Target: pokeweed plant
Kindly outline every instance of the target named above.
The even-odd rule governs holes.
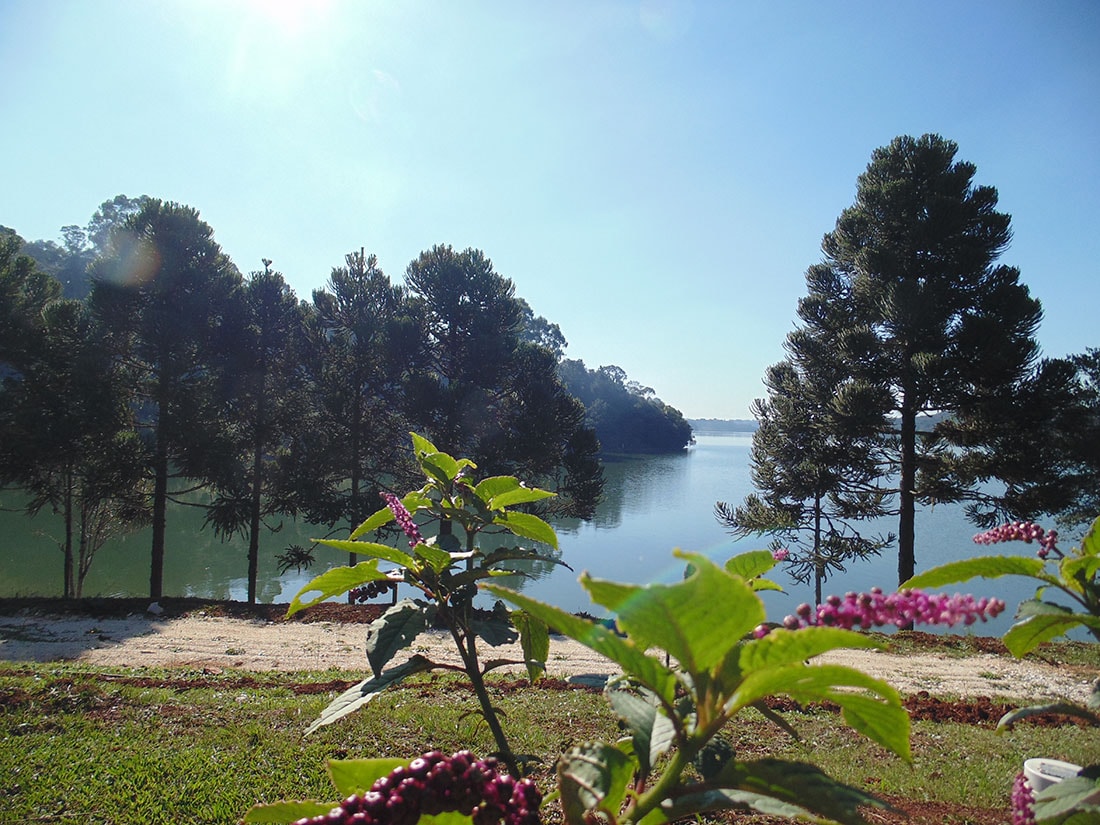
[[[1091,525],[1079,546],[1064,554],[1058,547],[1058,534],[1031,522],[1011,522],[975,536],[974,541],[985,546],[1012,540],[1039,544],[1035,557],[1001,555],[976,557],[938,566],[909,579],[908,587],[937,587],[978,578],[990,579],[1013,575],[1028,577],[1039,582],[1034,597],[1019,604],[1016,621],[1002,638],[1011,654],[1020,659],[1044,643],[1082,627],[1100,642],[1100,516]],[[1100,765],[1087,766],[1079,775],[1051,785],[1034,794],[1023,783],[1022,774],[1017,777],[1013,795],[1014,821],[1052,825],[1056,823],[1093,822],[1100,818]],[[1096,680],[1086,707],[1063,701],[1022,708],[1009,712],[999,721],[998,730],[1004,730],[1017,721],[1030,716],[1055,713],[1079,717],[1094,725],[1100,725],[1100,680]],[[1056,591],[1069,601],[1068,605],[1048,600],[1048,591]]]
[[[510,543],[484,550],[480,541],[486,533],[504,534],[557,550],[556,532],[540,517],[512,509],[551,497],[554,493],[527,486],[512,476],[495,476],[476,481],[472,475],[477,466],[468,459],[455,459],[418,434],[411,433],[412,447],[427,483],[401,498],[384,492],[386,505],[370,516],[344,540],[323,540],[319,543],[369,558],[353,567],[340,567],[319,575],[301,589],[289,606],[287,617],[327,599],[360,589],[375,593],[397,581],[413,587],[420,595],[397,602],[368,627],[366,653],[373,676],[350,688],[328,706],[306,732],[332,723],[368,703],[381,692],[414,674],[434,670],[463,671],[468,677],[501,758],[510,773],[518,775],[518,766],[485,685],[485,674],[504,665],[525,664],[532,682],[539,678],[544,670],[549,644],[548,629],[538,620],[508,609],[499,600],[490,612],[473,608],[480,580],[519,573],[509,566],[518,561],[564,563],[536,547]],[[435,662],[419,654],[387,669],[397,652],[412,645],[419,634],[436,624],[443,624],[455,643],[462,665]],[[501,659],[480,660],[478,638],[493,647],[520,640],[524,660]],[[361,538],[396,521],[408,539],[409,551]],[[424,539],[417,522],[433,519],[439,522],[438,535]],[[393,566],[389,571],[380,570],[381,561]]]
[[[839,706],[846,724],[903,759],[910,760],[909,719],[895,688],[848,666],[811,663],[815,656],[838,648],[881,648],[878,640],[838,627],[770,628],[764,633],[765,607],[756,591],[779,587],[763,577],[777,561],[768,550],[734,556],[722,568],[702,555],[678,553],[689,565],[684,580],[671,584],[630,585],[582,576],[580,581],[593,601],[616,615],[616,628],[576,616],[498,585],[485,584],[481,587],[611,660],[623,671],[606,686],[606,695],[629,734],[615,743],[579,743],[560,758],[557,767],[558,796],[567,824],[578,825],[596,823],[653,825],[720,809],[747,809],[769,814],[860,823],[860,806],[885,807],[885,803],[859,789],[834,781],[812,764],[774,759],[740,759],[720,731],[746,708],[753,707],[792,736],[796,731],[765,703],[772,695],[786,695],[801,703],[830,701]]]

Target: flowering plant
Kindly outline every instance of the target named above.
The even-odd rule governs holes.
[[[331,569],[307,583],[291,602],[287,616],[343,593],[371,596],[401,582],[420,592],[417,598],[400,600],[368,629],[366,652],[374,676],[348,689],[327,707],[306,733],[337,720],[372,701],[380,692],[414,674],[434,670],[458,670],[467,673],[483,715],[496,741],[498,753],[510,772],[518,773],[515,759],[484,683],[485,673],[505,665],[525,664],[532,681],[541,676],[549,644],[548,629],[538,621],[507,610],[501,602],[489,613],[472,608],[478,582],[491,577],[518,574],[510,565],[518,561],[563,562],[544,552],[509,542],[493,550],[482,549],[480,536],[491,531],[557,549],[557,535],[540,517],[511,509],[551,497],[553,493],[525,485],[512,476],[494,476],[477,481],[471,476],[477,465],[468,459],[457,459],[440,451],[425,438],[412,433],[413,450],[427,483],[401,498],[384,492],[385,505],[354,530],[348,540],[324,540],[320,543],[370,558],[356,566]],[[434,662],[418,654],[391,668],[385,669],[399,651],[413,644],[417,636],[438,621],[453,637],[463,666]],[[481,662],[477,642],[479,638],[492,647],[520,640],[525,660],[495,659]],[[396,521],[408,540],[409,551],[360,538]],[[438,536],[423,538],[416,516],[439,520]],[[394,566],[390,571],[379,570],[380,561]]]
[[[909,587],[936,587],[977,577],[994,578],[1010,575],[1026,576],[1040,582],[1034,598],[1021,603],[1017,612],[1018,620],[1002,638],[1012,655],[1022,657],[1043,643],[1082,626],[1100,642],[1100,518],[1096,518],[1078,547],[1067,553],[1058,549],[1058,534],[1031,522],[1017,522],[1003,525],[974,537],[976,543],[987,545],[1008,541],[1020,541],[1039,544],[1035,558],[1015,556],[984,556],[946,564],[917,575],[906,583]],[[1100,816],[1100,765],[1085,768],[1080,775],[1051,785],[1034,793],[1019,780],[1014,787],[1013,799],[1016,822],[1059,823],[1093,821]],[[1015,710],[1001,718],[998,728],[1005,729],[1020,719],[1037,714],[1058,713],[1079,717],[1094,725],[1100,725],[1100,679],[1096,681],[1086,708],[1067,702],[1056,702]],[[1070,601],[1070,605],[1047,600],[1046,595],[1052,589]]]

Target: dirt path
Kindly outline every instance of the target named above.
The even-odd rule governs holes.
[[[331,669],[360,672],[367,670],[364,648],[366,625],[360,623],[276,621],[220,617],[196,614],[166,619],[145,614],[106,618],[20,615],[0,615],[0,661],[76,661],[100,666],[214,668],[298,671]],[[1035,699],[1065,698],[1085,702],[1092,675],[1079,669],[993,654],[957,658],[936,654],[895,655],[877,651],[841,651],[825,655],[820,660],[846,664],[885,680],[907,695],[925,691],[935,696]],[[568,638],[552,637],[547,675],[560,677],[617,672],[614,664]],[[408,653],[420,653],[438,662],[459,663],[448,636],[438,630],[420,635]],[[484,658],[521,659],[518,645],[485,649]]]

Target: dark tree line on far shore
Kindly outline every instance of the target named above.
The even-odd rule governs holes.
[[[417,431],[450,453],[475,460],[480,476],[511,475],[558,492],[549,507],[563,514],[590,519],[603,491],[599,436],[613,440],[615,450],[656,451],[684,449],[692,435],[681,415],[648,392],[638,393],[617,367],[602,367],[596,374],[613,376],[607,396],[584,399],[563,378],[564,337],[557,326],[536,315],[480,250],[436,246],[418,255],[395,283],[365,251],[350,253],[308,301],[300,299],[267,259],[261,269],[243,276],[215,241],[212,228],[190,207],[149,198],[118,197],[103,204],[86,227],[63,227],[64,246],[46,240],[26,243],[11,230],[0,230],[0,484],[29,494],[29,513],[52,509],[64,520],[64,594],[77,597],[96,551],[114,534],[145,524],[152,526],[150,598],[162,597],[168,502],[199,485],[211,494],[206,523],[222,537],[238,536],[248,544],[248,599],[256,600],[259,536],[286,516],[347,531],[378,508],[380,491],[404,492],[417,482],[407,433]],[[309,563],[309,550],[289,547],[285,564]]]

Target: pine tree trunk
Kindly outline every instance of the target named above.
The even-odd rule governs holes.
[[[900,426],[900,471],[898,555],[898,582],[899,586],[910,579],[915,573],[915,497],[916,475],[916,413],[909,405],[903,403]]]
[[[154,461],[154,481],[152,523],[152,541],[150,583],[150,599],[154,601],[159,600],[162,596],[165,547],[168,474],[168,460],[166,438],[162,431],[162,426],[158,423]]]

